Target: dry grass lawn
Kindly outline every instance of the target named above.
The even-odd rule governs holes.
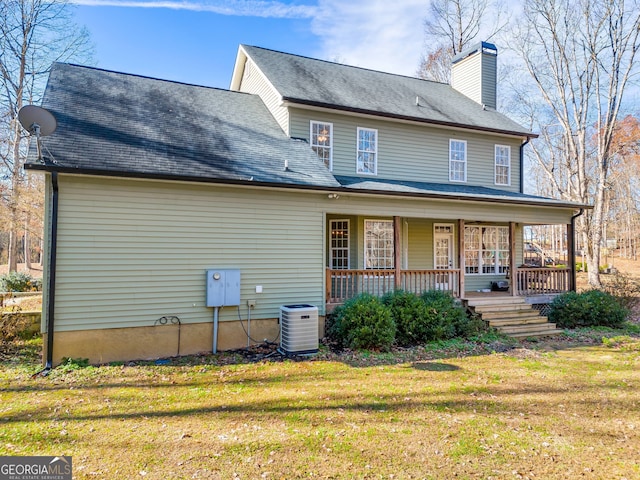
[[[640,479],[640,340],[628,337],[584,347],[567,337],[556,342],[522,343],[509,350],[496,341],[503,353],[486,353],[434,358],[433,352],[421,350],[408,357],[377,354],[353,355],[341,358],[324,351],[315,361],[222,364],[238,360],[237,356],[195,357],[168,365],[139,364],[81,368],[61,367],[46,378],[30,379],[38,364],[17,359],[0,364],[0,455],[73,455],[74,479],[97,478],[114,479],[339,478],[626,479]]]
[[[146,363],[80,368],[69,365],[54,370],[49,377],[30,378],[39,368],[40,342],[27,343],[20,354],[0,357],[0,455],[72,455],[75,479],[294,479],[298,478],[473,479],[640,479],[640,341],[637,327],[631,337],[608,331],[569,332],[557,340],[515,343],[500,339],[479,346],[461,342],[390,354],[359,353],[339,356],[324,350],[314,361],[250,362],[235,354],[172,359],[168,365]],[[632,263],[623,270],[638,276],[638,264]]]

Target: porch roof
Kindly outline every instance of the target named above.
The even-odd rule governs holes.
[[[340,183],[343,188],[364,193],[449,199],[459,200],[480,201],[495,203],[506,203],[571,208],[593,208],[588,205],[575,202],[564,201],[516,192],[500,190],[481,186],[458,184],[444,184],[425,182],[343,176],[335,176],[336,180]]]

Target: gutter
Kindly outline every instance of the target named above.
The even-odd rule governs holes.
[[[571,239],[572,243],[572,254],[569,259],[569,264],[571,271],[571,287],[574,292],[576,289],[577,281],[577,277],[575,255],[576,250],[575,245],[575,222],[577,218],[584,214],[584,208],[581,208],[579,212],[571,217],[571,226],[572,234],[573,238]]]
[[[170,181],[228,186],[241,186],[245,187],[290,190],[300,191],[333,192],[343,195],[355,195],[431,199],[472,202],[493,203],[515,205],[561,208],[590,208],[586,205],[565,204],[554,201],[536,201],[532,199],[525,199],[506,197],[487,197],[458,194],[447,194],[431,192],[404,192],[385,190],[351,188],[343,186],[333,186],[259,181],[248,179],[225,179],[189,176],[184,176],[173,174],[158,174],[139,172],[112,171],[93,169],[64,167],[33,164],[26,164],[25,169],[37,171],[57,172],[67,174],[117,178]]]
[[[47,376],[53,367],[52,363],[53,357],[54,331],[55,293],[57,246],[58,206],[59,187],[58,186],[58,174],[55,170],[51,172],[52,188],[51,229],[51,240],[49,256],[49,276],[47,284],[48,291],[47,300],[47,324],[46,328],[47,334],[47,349],[45,368],[31,377],[33,378],[40,376]]]
[[[520,193],[524,194],[524,147],[531,141],[531,137],[527,136],[526,141],[521,144],[520,149]]]

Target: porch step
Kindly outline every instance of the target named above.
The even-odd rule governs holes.
[[[531,311],[531,306],[525,302],[521,304],[493,304],[477,305],[473,307],[477,313],[506,312]]]
[[[524,325],[545,324],[549,323],[547,317],[545,317],[535,314],[537,315],[531,315],[527,317],[515,318],[494,319],[490,320],[486,320],[489,326],[498,328],[503,327],[507,327],[515,325]]]
[[[520,320],[524,320],[530,317],[540,318],[544,318],[539,315],[538,311],[532,308],[525,308],[527,309],[509,310],[483,311],[474,310],[476,313],[481,314],[482,318],[487,321],[496,320],[512,319],[514,320],[518,319]]]
[[[528,305],[524,298],[519,296],[503,295],[497,296],[489,295],[485,297],[468,297],[463,300],[468,306],[472,306],[501,305],[512,305],[521,304]]]
[[[531,325],[525,325],[504,327],[498,331],[512,337],[519,338],[556,335],[562,331],[557,329],[555,324],[549,322],[535,326]]]
[[[560,332],[553,323],[549,323],[547,317],[540,315],[523,297],[503,296],[489,296],[485,297],[473,297],[462,300],[468,309],[480,316],[489,326],[495,328],[500,332],[509,336],[518,338],[553,335]]]

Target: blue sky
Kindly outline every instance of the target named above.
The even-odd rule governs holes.
[[[95,66],[111,70],[228,89],[238,46],[242,43],[379,70],[408,75],[415,74],[423,47],[423,24],[429,2],[422,0],[295,0],[267,1],[247,0],[71,0],[76,6],[77,23],[88,27],[95,47]]]

